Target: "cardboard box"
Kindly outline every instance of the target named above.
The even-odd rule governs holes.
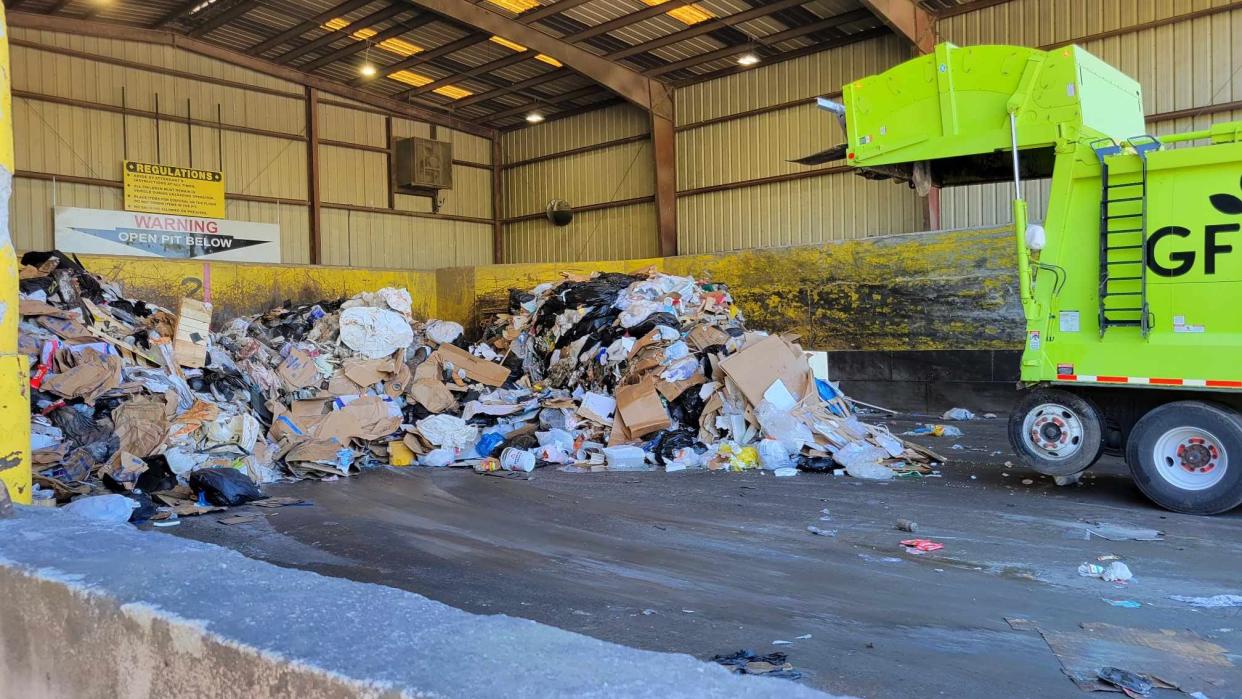
[[[812,385],[811,372],[806,357],[782,337],[769,336],[752,344],[721,362],[720,367],[736,384],[751,405],[757,406],[764,400],[764,394],[779,379],[796,400],[801,400]]]
[[[453,345],[443,344],[435,351],[443,360],[451,363],[455,370],[462,370],[470,380],[494,387],[502,386],[509,377],[511,373],[509,369],[501,365],[475,356]]]
[[[671,425],[671,420],[655,386],[653,381],[645,381],[640,383],[618,387],[616,391],[617,411],[623,418],[625,427],[632,436],[641,438],[653,432],[668,429]]]

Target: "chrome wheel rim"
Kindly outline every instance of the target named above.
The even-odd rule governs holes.
[[[1183,426],[1168,430],[1157,439],[1152,451],[1153,462],[1160,477],[1171,485],[1181,490],[1196,491],[1209,489],[1222,481],[1229,466],[1228,454],[1220,440],[1209,431],[1195,427]]]
[[[1084,431],[1082,418],[1066,406],[1054,403],[1046,403],[1037,406],[1028,412],[1024,419],[1023,434],[1027,444],[1041,458],[1052,461],[1063,461],[1071,458],[1081,451]]]

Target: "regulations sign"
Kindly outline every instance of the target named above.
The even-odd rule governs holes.
[[[215,218],[223,218],[225,214],[225,190],[223,174],[219,172],[144,163],[126,160],[123,164],[124,198],[124,208],[129,211]]]
[[[55,246],[65,252],[170,258],[275,263],[281,262],[280,229],[278,225],[170,215],[63,207],[56,207],[55,212]]]

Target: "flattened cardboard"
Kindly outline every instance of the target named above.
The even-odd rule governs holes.
[[[93,350],[86,350],[74,357],[74,366],[59,373],[48,375],[41,384],[41,389],[66,398],[82,398],[87,405],[92,405],[99,396],[120,385],[122,363],[121,358],[115,355],[104,356]]]
[[[163,443],[167,430],[164,402],[156,398],[144,398],[138,397],[123,403],[113,411],[114,430],[118,438],[120,451],[141,458],[151,456]]]
[[[371,360],[347,360],[342,369],[343,374],[352,381],[362,387],[370,387],[382,381],[387,379],[388,375],[396,369],[395,362],[391,357]]]
[[[656,388],[659,392],[666,400],[671,401],[675,400],[688,389],[706,383],[706,376],[701,371],[686,379],[675,382],[661,380],[656,383]]]
[[[452,363],[455,369],[464,371],[469,379],[476,382],[495,387],[502,386],[511,374],[510,370],[502,365],[479,358],[453,345],[443,344],[435,351],[444,359]]]
[[[182,298],[173,334],[173,356],[180,367],[200,368],[205,365],[213,310],[212,305],[190,298]]]
[[[769,336],[726,358],[720,363],[720,367],[736,384],[751,405],[757,406],[763,401],[765,393],[777,379],[782,381],[790,393],[799,401],[805,396],[810,385],[810,368],[805,356],[794,349],[784,338]]]
[[[320,440],[330,440],[335,439],[342,445],[348,444],[351,439],[374,440],[395,432],[400,427],[401,417],[391,417],[384,401],[374,396],[364,396],[339,409],[328,414],[313,432],[313,436]]]
[[[328,411],[328,407],[333,398],[320,398],[302,399],[293,401],[290,407],[291,414],[298,417],[314,416],[325,415]]]
[[[410,397],[432,413],[439,414],[453,409],[457,404],[455,397],[444,384],[436,379],[415,381],[408,390]]]
[[[276,372],[290,389],[294,390],[320,384],[318,368],[311,357],[306,353],[294,347],[277,368]]]
[[[347,377],[339,368],[330,378],[326,389],[328,393],[334,396],[355,395],[362,393],[365,387],[359,385]]]
[[[617,413],[623,418],[626,428],[633,437],[641,438],[653,432],[665,429],[671,426],[671,420],[653,382],[645,381],[640,383],[618,387],[616,391]]]
[[[628,429],[621,414],[619,412],[614,418],[607,445],[609,447],[627,444],[635,440]]]
[[[41,301],[26,299],[21,299],[19,305],[19,313],[23,316],[48,316],[58,318],[70,318],[70,312],[59,309],[45,302]]]
[[[700,352],[704,351],[709,347],[725,344],[729,338],[728,334],[714,326],[705,324],[697,326],[690,331],[687,336],[687,340],[690,345]]]

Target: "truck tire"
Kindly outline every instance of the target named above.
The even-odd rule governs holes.
[[[1053,476],[1066,476],[1080,473],[1096,462],[1102,453],[1102,421],[1099,411],[1091,401],[1068,391],[1047,388],[1030,391],[1020,400],[1011,413],[1008,426],[1009,440],[1015,452],[1024,463],[1041,474]]]
[[[1151,410],[1135,424],[1127,444],[1127,461],[1136,484],[1147,497],[1162,507],[1180,513],[1206,515],[1223,513],[1242,504],[1242,415],[1227,407],[1199,401],[1180,401],[1162,405]]]

